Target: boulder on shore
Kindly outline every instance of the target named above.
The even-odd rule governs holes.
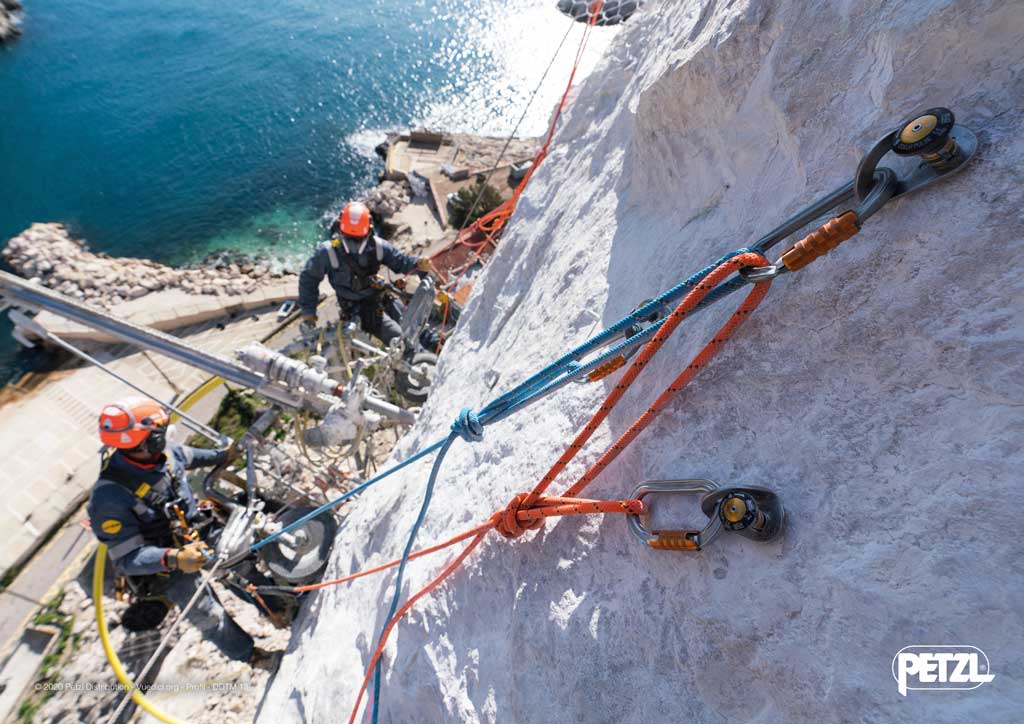
[[[23,15],[22,6],[20,0],[0,0],[0,44],[13,40],[21,34],[21,23]]]
[[[64,226],[57,223],[37,223],[9,241],[0,254],[17,274],[74,298],[85,299],[92,305],[108,309],[127,299],[138,299],[150,293],[168,289],[180,289],[190,294],[241,295],[254,291],[263,283],[284,275],[270,273],[270,260],[255,260],[238,263],[221,263],[225,255],[218,255],[216,259],[184,270],[172,268],[147,259],[111,256],[90,251],[82,240],[72,238]]]

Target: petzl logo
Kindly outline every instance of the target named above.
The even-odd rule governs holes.
[[[968,645],[913,645],[902,648],[895,656],[892,663],[892,673],[901,695],[906,696],[908,690],[971,690],[993,680],[988,657],[980,648]]]

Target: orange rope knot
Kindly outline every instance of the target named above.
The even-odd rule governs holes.
[[[496,512],[490,517],[490,522],[498,533],[508,539],[516,538],[528,530],[538,529],[543,526],[544,521],[540,518],[525,520],[521,523],[519,517],[521,513],[525,514],[524,504],[528,502],[532,496],[528,493],[522,493],[515,496],[504,509]]]
[[[539,496],[533,493],[522,493],[515,496],[506,507],[492,515],[488,522],[504,537],[510,539],[516,538],[528,530],[535,530],[542,526],[545,518],[559,516],[618,513],[640,515],[646,511],[642,500],[615,500],[607,501],[583,499],[570,497]]]

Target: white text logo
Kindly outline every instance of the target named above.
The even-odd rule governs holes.
[[[901,695],[906,696],[908,690],[971,690],[993,680],[987,655],[978,647],[967,645],[913,645],[902,648],[895,656],[892,663],[892,673]]]

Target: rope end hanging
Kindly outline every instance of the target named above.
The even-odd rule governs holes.
[[[468,407],[463,407],[456,419],[451,426],[452,432],[458,435],[467,442],[480,442],[483,438],[483,425],[480,420],[478,414]]]

